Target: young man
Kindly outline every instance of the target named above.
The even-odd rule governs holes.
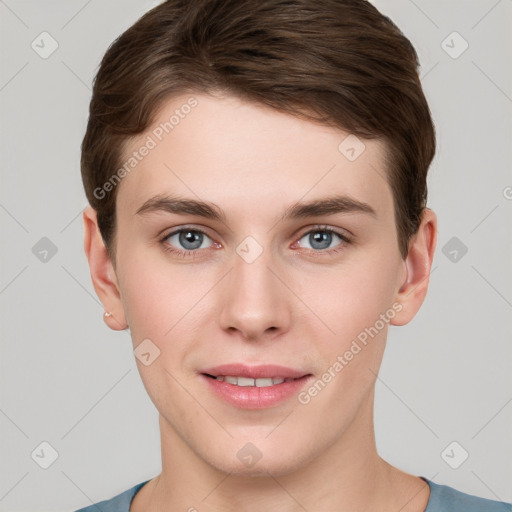
[[[97,506],[104,511],[323,511],[461,512],[510,510],[510,505],[474,497],[399,470],[378,457],[373,422],[374,389],[389,326],[410,323],[425,298],[436,242],[437,218],[426,206],[426,175],[435,151],[434,128],[417,73],[418,61],[413,47],[392,22],[364,0],[279,1],[223,0],[169,0],[146,14],[108,49],[95,81],[89,122],[82,148],[82,176],[91,207],[84,212],[85,247],[96,292],[105,306],[105,322],[114,330],[130,329],[140,374],[148,394],[159,411],[162,451],[162,473]]]

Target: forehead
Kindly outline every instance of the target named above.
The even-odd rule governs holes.
[[[199,198],[235,208],[275,208],[280,209],[303,198],[309,200],[335,193],[342,193],[371,204],[376,211],[389,209],[393,200],[386,178],[384,142],[376,139],[364,140],[344,131],[274,110],[260,104],[247,102],[231,96],[212,96],[204,94],[184,94],[168,100],[159,111],[154,122],[144,133],[130,141],[127,147],[124,162],[131,159],[135,164],[122,180],[118,194],[118,206],[133,213],[150,197],[167,193]]]

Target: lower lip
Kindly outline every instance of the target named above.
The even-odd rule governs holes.
[[[247,386],[238,386],[206,376],[202,373],[200,376],[207,381],[207,383],[214,392],[230,404],[243,409],[260,409],[269,408],[275,406],[297,394],[300,390],[312,377],[312,375],[305,376],[295,380],[265,387]]]

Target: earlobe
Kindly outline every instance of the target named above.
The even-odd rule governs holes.
[[[403,263],[405,268],[404,276],[401,277],[400,286],[394,301],[401,303],[402,308],[390,323],[397,326],[404,325],[410,322],[419,310],[425,298],[428,288],[430,274],[437,241],[437,218],[435,214],[432,210],[425,208],[422,215],[422,219],[417,232],[411,239],[409,243],[409,251],[407,256]]]
[[[96,211],[90,206],[85,209],[83,214],[84,226],[84,248],[89,264],[91,277],[94,288],[106,311],[111,314],[104,316],[104,320],[111,329],[116,330],[125,330],[127,326],[118,283],[116,274],[110,257],[101,235],[98,225]]]

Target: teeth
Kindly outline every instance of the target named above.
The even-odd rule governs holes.
[[[239,386],[244,386],[242,387],[250,386],[254,386],[255,384],[255,379],[242,377],[238,377],[237,380],[236,384]]]
[[[227,382],[227,383],[244,387],[267,387],[287,382],[294,380],[293,378],[289,378],[285,379],[280,377],[272,378],[258,378],[256,379],[244,377],[230,376],[217,376],[215,380],[222,381]]]

